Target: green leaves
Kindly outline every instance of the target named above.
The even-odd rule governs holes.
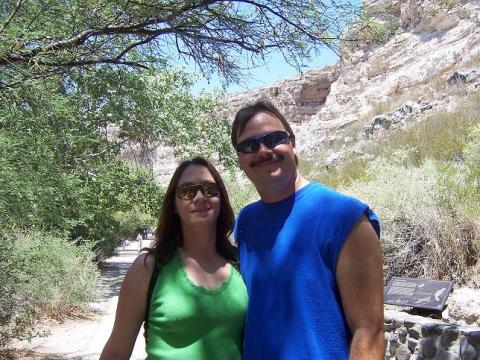
[[[229,126],[227,121],[214,115],[219,102],[211,95],[193,97],[189,92],[195,78],[183,71],[151,70],[142,72],[104,66],[92,71],[72,71],[59,77],[33,81],[16,90],[10,90],[8,102],[1,102],[0,115],[0,230],[9,231],[13,228],[39,227],[46,230],[68,232],[71,239],[81,238],[87,241],[95,241],[102,254],[108,254],[116,244],[120,233],[120,223],[114,215],[136,207],[141,212],[155,216],[161,205],[163,190],[156,182],[152,170],[137,164],[127,163],[124,156],[130,154],[148,159],[150,153],[159,145],[171,145],[179,158],[188,157],[198,154],[220,160],[227,166],[234,164],[235,157],[228,138]]]
[[[0,8],[0,88],[15,87],[22,85],[22,81],[46,77],[64,72],[76,67],[91,68],[101,64],[121,65],[130,70],[149,67],[153,64],[164,64],[173,56],[195,61],[204,74],[220,73],[227,81],[241,79],[242,63],[260,64],[271,51],[279,50],[288,62],[298,66],[322,45],[338,49],[338,40],[342,35],[345,25],[357,12],[357,8],[348,2],[337,3],[319,0],[308,0],[200,1],[144,1],[136,2],[121,0],[77,0],[66,2],[50,0],[6,1]],[[237,60],[239,55],[244,56],[245,62]]]

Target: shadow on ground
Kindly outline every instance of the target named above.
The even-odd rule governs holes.
[[[100,284],[101,292],[101,297],[98,301],[105,301],[114,296],[118,295],[124,278],[126,274],[132,263],[131,256],[136,256],[138,252],[126,250],[121,252],[119,256],[120,260],[115,262],[108,262],[104,263],[100,266],[100,270],[101,274],[100,276],[101,286]],[[123,256],[125,260],[121,259]]]

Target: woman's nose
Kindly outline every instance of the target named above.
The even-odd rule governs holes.
[[[197,193],[196,191],[195,195],[193,199],[194,201],[198,199],[206,199],[206,197],[200,189],[197,189]]]

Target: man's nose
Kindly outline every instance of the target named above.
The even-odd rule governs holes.
[[[265,143],[260,142],[259,147],[257,151],[258,153],[267,152],[271,152],[272,150],[273,149],[269,147],[264,144]]]

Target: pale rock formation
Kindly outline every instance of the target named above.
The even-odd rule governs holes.
[[[294,123],[300,124],[306,121],[310,120],[311,116],[316,114],[323,105],[330,92],[331,84],[337,79],[339,70],[337,66],[328,66],[323,68],[311,70],[300,76],[290,78],[276,82],[274,84],[251,91],[231,95],[226,98],[226,105],[220,115],[228,117],[233,117],[236,112],[244,105],[258,99],[267,99],[274,103],[284,115]]]
[[[464,325],[473,325],[480,326],[480,289],[464,288],[458,288],[460,289],[455,289],[448,300],[448,305],[446,309],[442,314],[442,317],[449,322],[455,322]]]
[[[252,91],[235,94],[228,97],[226,106],[223,114],[231,118],[241,105],[263,98],[271,100],[296,126],[298,147],[303,156],[314,156],[320,149],[328,146],[329,134],[333,133],[350,123],[364,120],[378,103],[389,104],[399,96],[415,102],[422,101],[412,92],[417,88],[429,83],[471,60],[480,54],[480,0],[468,1],[442,2],[434,0],[410,0],[406,1],[384,0],[371,0],[365,2],[371,13],[378,14],[379,22],[391,21],[394,16],[400,27],[385,44],[362,43],[344,49],[343,60],[336,65],[308,72],[299,77],[280,81],[269,86]],[[408,99],[410,92],[412,97]]]
[[[139,144],[130,144],[122,153],[122,157],[130,162],[134,166],[142,165],[151,168],[157,181],[164,186],[168,185],[170,179],[178,164],[177,160],[175,158],[173,148],[166,146],[160,145],[148,151],[141,151]]]
[[[404,127],[436,111],[453,110],[457,101],[434,87],[435,83],[464,84],[466,94],[479,90],[479,69],[461,70],[475,59],[480,59],[480,0],[364,0],[365,5],[376,20],[386,26],[393,24],[395,29],[381,45],[367,38],[362,41],[345,43],[342,49],[342,60],[334,65],[308,71],[301,75],[276,82],[270,85],[250,91],[233,94],[227,97],[221,114],[231,120],[241,107],[260,99],[267,99],[273,102],[292,124],[297,140],[297,145],[301,158],[318,157],[319,153],[327,154],[329,164],[339,163],[345,156],[356,151],[354,138],[358,136],[344,131],[351,124],[366,136],[374,139],[387,131]],[[170,177],[176,163],[171,150],[162,147],[146,160],[153,164],[162,183]],[[331,150],[333,144],[342,143],[342,137],[349,137],[343,142],[350,150],[341,148],[340,155]],[[381,117],[374,118],[380,103],[385,110]],[[371,154],[363,154],[367,159]]]

